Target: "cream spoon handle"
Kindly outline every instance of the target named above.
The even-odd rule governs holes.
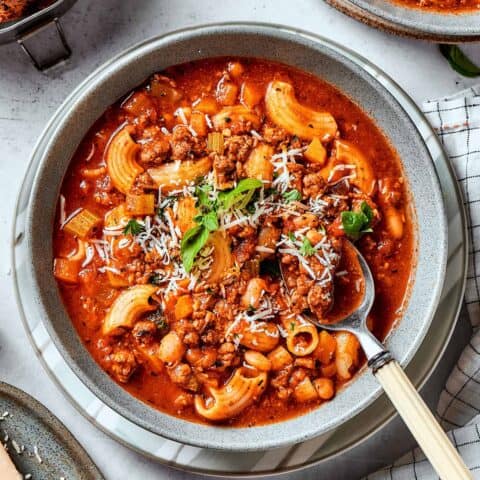
[[[391,360],[376,371],[375,375],[398,412],[435,470],[442,480],[473,480],[472,475],[433,415],[400,366],[395,360]]]

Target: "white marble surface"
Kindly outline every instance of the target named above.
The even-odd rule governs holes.
[[[450,70],[435,45],[392,36],[369,28],[342,15],[318,0],[163,0],[79,0],[72,10],[61,20],[74,53],[67,67],[46,75],[38,73],[15,44],[0,46],[0,337],[0,378],[25,390],[36,397],[55,413],[82,443],[108,479],[185,479],[193,476],[163,467],[121,446],[97,430],[78,414],[52,382],[39,364],[23,330],[13,295],[10,261],[10,235],[15,199],[34,143],[54,111],[78,83],[96,67],[125,48],[148,37],[182,27],[209,22],[241,20],[262,21],[288,24],[326,36],[360,53],[385,70],[418,102],[457,91],[475,82],[460,77]],[[294,478],[316,478],[314,469]],[[478,46],[472,46],[469,51],[478,56]]]

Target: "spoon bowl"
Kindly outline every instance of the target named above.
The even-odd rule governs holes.
[[[368,365],[390,399],[412,434],[442,480],[471,480],[472,476],[470,472],[429,409],[399,365],[382,343],[371,333],[367,326],[367,318],[375,300],[375,289],[373,275],[364,257],[350,241],[345,240],[345,249],[356,256],[363,278],[363,297],[358,307],[341,320],[329,323],[320,321],[312,315],[301,314],[303,319],[325,330],[336,331],[346,331],[356,336],[366,356]],[[281,262],[280,267],[281,276],[287,292],[289,291]]]

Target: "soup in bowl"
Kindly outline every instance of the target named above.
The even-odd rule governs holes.
[[[150,40],[113,59],[91,75],[60,109],[34,179],[25,219],[25,281],[32,293],[36,317],[43,323],[66,363],[92,393],[109,408],[155,434],[192,445],[233,451],[260,450],[289,445],[326,433],[354,417],[382,393],[372,375],[362,373],[363,358],[354,336],[331,334],[304,322],[305,311],[327,322],[353,308],[363,291],[362,279],[353,273],[344,245],[351,240],[361,249],[374,273],[378,296],[369,324],[404,367],[412,359],[428,331],[442,288],[446,257],[446,223],[441,194],[429,152],[405,110],[373,76],[373,66],[359,68],[348,51],[316,36],[262,24],[207,25]]]
[[[368,325],[381,340],[401,315],[415,261],[413,228],[405,178],[397,155],[378,127],[358,106],[332,86],[311,75],[286,65],[250,58],[218,58],[179,65],[157,74],[116,103],[99,119],[79,146],[62,186],[54,232],[54,272],[67,310],[86,347],[105,371],[126,390],[153,407],[188,420],[246,426],[277,422],[303,413],[335,397],[336,391],[356,373],[363,361],[357,339],[348,332],[331,333],[307,322],[302,315],[307,311],[326,322],[331,314],[351,311],[363,295],[362,278],[349,268],[344,241],[356,241],[372,269],[377,294]]]

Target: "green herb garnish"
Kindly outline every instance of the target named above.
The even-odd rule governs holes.
[[[145,230],[145,227],[135,219],[130,219],[132,220],[129,220],[123,231],[123,234],[127,235],[129,234],[133,235],[137,235],[141,233]]]
[[[302,197],[300,192],[298,190],[294,189],[287,192],[284,192],[282,195],[285,200],[289,203],[293,201],[296,201],[301,200]]]
[[[203,226],[210,232],[218,230],[219,226],[218,220],[217,216],[216,211],[212,210],[207,213],[195,216],[194,219],[198,224]]]
[[[223,191],[219,193],[218,199],[222,209],[227,211],[233,208],[238,209],[245,208],[252,198],[256,189],[261,187],[264,185],[260,180],[252,178],[249,178],[240,180],[237,186],[233,189],[229,191]]]
[[[475,77],[480,76],[480,67],[474,64],[467,55],[465,55],[458,45],[449,45],[443,44],[438,46],[441,53],[448,61],[451,67],[456,71],[462,75],[468,77]]]
[[[369,233],[373,231],[371,227],[371,222],[374,216],[371,207],[366,202],[362,202],[360,206],[360,211],[345,211],[341,213],[341,217],[343,228],[347,236],[356,241],[365,233]]]
[[[309,239],[305,237],[303,238],[302,244],[299,249],[300,253],[305,257],[311,256],[315,254],[317,250],[313,247]]]
[[[250,304],[247,309],[247,313],[254,313],[256,310],[256,308],[252,305]]]
[[[295,242],[296,241],[296,237],[295,236],[292,232],[288,232],[287,237],[288,235],[288,237],[291,242]]]
[[[189,229],[184,235],[181,241],[180,251],[183,265],[187,273],[190,272],[193,266],[195,258],[199,252],[205,245],[209,236],[209,230],[203,225],[198,225]]]
[[[290,322],[290,330],[293,332],[295,329],[295,322]]]
[[[233,190],[219,192],[216,200],[210,199],[208,193],[212,190],[212,186],[208,185],[198,185],[195,190],[196,195],[198,199],[197,205],[202,213],[194,217],[194,221],[198,224],[187,231],[184,235],[181,242],[180,251],[183,264],[186,272],[190,272],[193,267],[194,262],[197,255],[207,242],[210,233],[219,229],[218,214],[219,210],[226,211],[233,209],[243,209],[248,205],[255,193],[256,189],[263,185],[259,179],[248,179],[242,179]]]
[[[209,209],[213,207],[213,203],[208,194],[213,190],[212,185],[206,184],[201,185],[197,185],[195,188],[195,194],[198,199],[197,206],[207,208]]]
[[[198,225],[189,229],[184,235],[181,241],[180,251],[183,264],[186,272],[190,272],[192,268],[197,255],[207,242],[210,232],[213,232],[219,228],[217,214],[215,210],[212,210],[204,214],[198,215],[193,219],[198,223]]]

